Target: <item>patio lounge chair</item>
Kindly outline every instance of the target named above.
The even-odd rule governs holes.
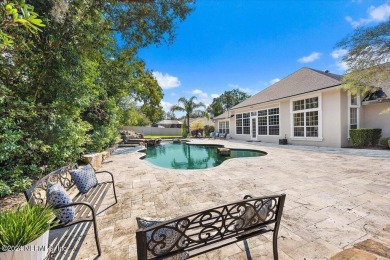
[[[226,139],[226,138],[228,134],[229,133],[226,133],[221,135],[220,134],[219,139]]]

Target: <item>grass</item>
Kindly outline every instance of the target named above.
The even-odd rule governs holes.
[[[180,138],[184,138],[181,136],[172,136],[156,135],[145,135],[144,138],[151,138],[158,139],[156,138],[163,139],[169,139]]]

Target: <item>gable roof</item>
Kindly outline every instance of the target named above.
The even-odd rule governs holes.
[[[176,120],[163,120],[161,121],[160,121],[156,124],[161,125],[167,125],[180,124],[184,124],[180,121]]]
[[[305,67],[302,68],[258,93],[233,107],[230,109],[236,109],[241,108],[252,105],[257,104],[273,101],[302,94],[324,89],[337,86],[342,84],[342,76]]]
[[[213,118],[214,120],[217,119],[227,119],[228,117],[228,111],[225,111],[225,112]]]

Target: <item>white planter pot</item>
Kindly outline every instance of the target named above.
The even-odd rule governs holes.
[[[43,235],[30,243],[26,245],[21,247],[19,250],[13,251],[0,252],[0,260],[42,260],[46,258],[48,251],[48,247],[49,231],[46,231]]]

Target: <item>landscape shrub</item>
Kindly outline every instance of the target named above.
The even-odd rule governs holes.
[[[29,188],[32,184],[32,182],[30,178],[26,177],[24,178],[20,178],[13,181],[12,188],[12,192],[22,192]]]
[[[10,187],[4,182],[0,180],[0,198],[4,197],[11,194],[12,192]]]
[[[390,142],[390,137],[386,137],[388,138],[384,138],[380,139],[379,144],[383,146],[386,146],[387,148],[388,144],[389,140]]]
[[[215,131],[215,127],[212,125],[205,125],[204,130],[206,136],[209,136],[211,132],[214,132]]]
[[[372,129],[371,145],[373,146],[377,146],[382,135],[382,129],[378,128],[376,128]]]
[[[363,128],[359,129],[351,129],[350,132],[350,142],[352,146],[357,147],[367,147],[372,139],[372,133],[373,133],[372,129],[366,129]]]

